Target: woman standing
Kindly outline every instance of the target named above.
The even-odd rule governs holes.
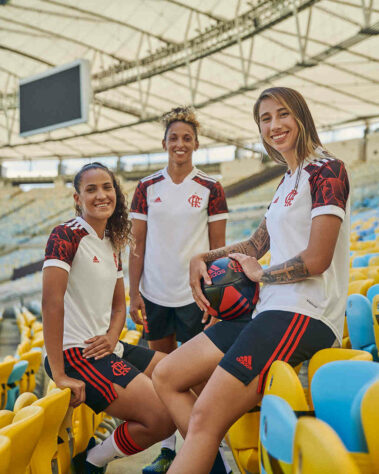
[[[247,241],[198,255],[191,260],[191,284],[198,307],[206,310],[208,303],[200,289],[201,276],[209,282],[205,263],[228,255],[239,262],[250,279],[263,284],[253,319],[241,328],[233,329],[224,321],[208,329],[159,363],[153,375],[153,383],[180,430],[187,438],[169,472],[184,474],[190,473],[207,474],[216,453],[218,444],[232,424],[243,414],[259,403],[269,367],[275,359],[284,360],[294,366],[309,358],[319,350],[341,342],[348,283],[349,249],[349,183],[344,164],[323,150],[306,102],[299,92],[288,88],[276,87],[262,91],[254,107],[254,116],[267,152],[274,160],[286,164],[288,168],[258,229]],[[209,380],[196,402],[188,387]],[[264,270],[256,261],[271,249],[271,265]]]
[[[161,440],[174,432],[174,427],[166,410],[156,394],[149,377],[154,367],[164,355],[150,350],[119,342],[119,336],[124,325],[126,316],[125,293],[120,253],[129,240],[130,224],[123,194],[113,174],[107,167],[97,162],[83,166],[74,178],[74,197],[77,217],[57,227],[52,231],[47,244],[43,275],[43,289],[42,302],[44,337],[47,354],[45,361],[46,371],[59,388],[71,388],[71,405],[75,407],[84,402],[97,413],[103,410],[112,416],[125,420],[106,441],[88,451],[85,472],[90,473],[105,473],[105,465],[114,458],[134,454]]]
[[[193,166],[192,156],[199,146],[198,137],[199,125],[193,110],[188,107],[179,107],[173,109],[161,118],[165,130],[162,142],[163,149],[168,152],[168,163],[167,167],[141,180],[136,189],[131,207],[131,214],[133,226],[132,232],[135,239],[135,250],[130,252],[129,270],[130,282],[130,314],[136,323],[144,323],[145,335],[151,349],[170,354],[177,346],[177,341],[184,343],[202,331],[204,327],[202,321],[203,311],[195,304],[189,284],[189,262],[192,255],[225,245],[225,233],[227,214],[227,207],[223,189],[218,182]],[[175,456],[175,436],[162,442],[162,452],[152,465],[145,468],[142,473],[165,472]],[[139,317],[139,309],[142,313],[143,321]]]

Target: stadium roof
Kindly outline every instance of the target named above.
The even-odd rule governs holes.
[[[379,117],[379,0],[126,0],[11,0],[7,5],[0,5],[0,159],[61,158],[137,154],[160,150],[162,131],[157,120],[161,113],[178,104],[193,104],[197,109],[202,126],[201,145],[232,144],[246,148],[258,140],[257,130],[252,117],[252,106],[261,89],[273,85],[283,85],[299,89],[308,101],[318,126],[324,129],[349,124],[368,122]],[[89,123],[23,138],[19,136],[17,101],[18,80],[44,71],[51,67],[71,62],[78,58],[88,58],[91,63],[93,97]]]

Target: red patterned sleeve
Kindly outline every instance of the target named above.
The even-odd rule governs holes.
[[[45,262],[48,260],[59,260],[71,266],[75,253],[77,245],[75,245],[75,241],[73,231],[68,227],[62,225],[53,229],[47,243],[45,251]]]
[[[208,210],[209,222],[221,219],[227,219],[228,209],[225,194],[223,188],[219,182],[215,182],[211,188],[210,187],[210,192],[208,206]]]
[[[312,217],[322,214],[329,213],[339,215],[342,219],[345,213],[347,200],[349,195],[349,179],[343,162],[337,160],[333,160],[325,163],[322,167],[315,171],[309,179],[311,188],[312,204]],[[333,208],[337,211],[332,212]]]
[[[132,214],[140,214],[147,215],[148,211],[146,191],[146,186],[141,182],[140,181],[135,191],[132,201],[130,210]]]

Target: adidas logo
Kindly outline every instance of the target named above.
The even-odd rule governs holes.
[[[100,263],[99,260],[95,255],[93,258],[93,263]]]
[[[241,356],[236,358],[237,362],[241,363],[241,364],[247,368],[247,369],[252,370],[252,356],[250,355],[248,356]]]
[[[155,203],[162,202],[161,198],[159,197],[157,197],[154,201]]]
[[[220,268],[217,266],[213,264],[212,264],[208,271],[209,276],[213,279],[215,277],[226,273],[225,269]]]

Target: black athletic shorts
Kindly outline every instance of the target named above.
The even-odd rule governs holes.
[[[276,360],[282,360],[294,367],[302,362],[311,358],[313,354],[322,349],[332,346],[336,338],[332,330],[324,323],[316,319],[297,313],[282,311],[264,311],[249,321],[223,321],[207,329],[205,333],[216,346],[225,354],[219,365],[246,385],[259,375],[258,393],[263,391],[267,374],[272,363]]]
[[[165,307],[152,302],[143,297],[147,318],[147,322],[144,326],[144,338],[148,340],[158,340],[170,335],[175,334],[176,340],[184,343],[203,331],[204,325],[202,322],[203,313],[195,303],[179,307]]]
[[[112,383],[125,387],[140,373],[146,369],[154,355],[155,351],[146,348],[125,343],[120,341],[124,348],[122,359],[114,354],[108,355],[100,359],[96,360],[92,358],[85,359],[82,355],[83,349],[76,347],[68,349],[64,351],[64,369],[67,376],[80,380],[85,381],[86,398],[85,403],[97,413],[103,411],[117,398],[117,394]],[[45,359],[45,369],[49,377],[53,378],[47,356]]]

